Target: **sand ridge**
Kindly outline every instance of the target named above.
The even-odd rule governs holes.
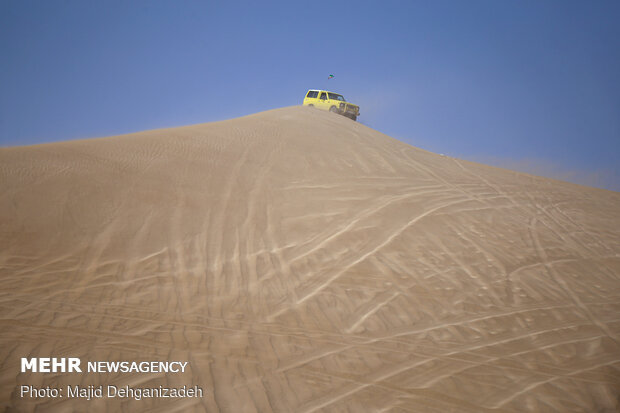
[[[357,412],[517,412],[618,411],[620,391],[620,193],[590,188],[459,160],[412,147],[348,119],[310,108],[288,107],[227,121],[104,138],[0,149],[0,212],[1,404],[11,411],[33,411],[38,408],[62,411]],[[115,384],[119,386],[200,385],[206,393],[201,399],[84,400],[20,398],[15,389],[21,385]],[[187,360],[190,366],[186,374],[19,374],[20,357],[80,357],[86,360]]]

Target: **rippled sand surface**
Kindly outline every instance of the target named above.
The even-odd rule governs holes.
[[[0,405],[9,411],[302,412],[620,412],[620,193],[585,187],[463,161],[419,150],[343,117],[309,108],[288,107],[228,121],[97,139],[0,149]],[[187,374],[20,373],[21,357],[79,357],[83,360],[182,360],[190,362]],[[168,399],[22,399],[17,389],[21,386],[109,385],[141,387],[196,385],[204,389],[204,398]]]

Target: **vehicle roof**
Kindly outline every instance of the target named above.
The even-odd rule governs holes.
[[[339,94],[340,96],[340,93],[334,92],[329,91],[320,89],[310,89],[307,91],[312,91],[323,92]]]

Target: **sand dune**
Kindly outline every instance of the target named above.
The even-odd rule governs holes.
[[[386,412],[614,412],[620,410],[620,193],[590,188],[445,157],[414,148],[346,118],[308,108],[290,107],[227,121],[97,139],[0,149],[0,198],[1,406],[13,411]],[[20,373],[21,357],[78,357],[85,360],[185,360],[190,364],[187,373]],[[62,386],[79,384],[145,387],[188,385],[204,388],[204,398],[155,399],[105,398],[95,399],[19,397],[19,385]]]

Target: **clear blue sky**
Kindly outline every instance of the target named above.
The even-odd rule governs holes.
[[[562,177],[620,191],[620,1],[489,0],[485,1],[246,1],[46,1],[0,0],[0,145],[16,145],[119,134],[143,130],[226,119],[284,106],[300,104],[307,88],[330,88],[361,106],[360,122],[404,141],[435,152]]]

